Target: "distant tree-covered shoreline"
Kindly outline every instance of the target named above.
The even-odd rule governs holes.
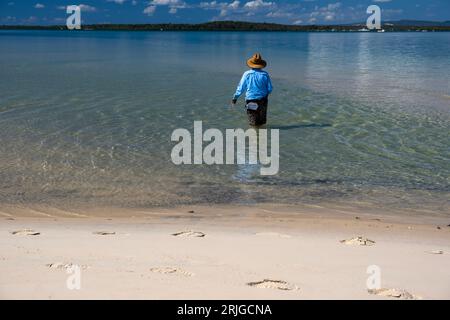
[[[83,25],[81,30],[90,31],[256,31],[291,32],[344,32],[367,31],[365,24],[333,25],[287,25],[271,23],[258,23],[235,21],[216,21],[207,23],[195,24],[173,24],[169,23],[159,24],[103,24]],[[385,23],[382,27],[385,32],[411,31],[450,31],[450,22],[437,23],[422,21],[399,21],[397,22]],[[0,29],[7,30],[67,30],[66,25],[40,26],[18,25],[1,25]]]

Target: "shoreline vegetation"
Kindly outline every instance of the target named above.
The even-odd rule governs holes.
[[[193,24],[174,24],[170,23],[156,24],[99,24],[83,25],[81,31],[251,31],[294,32],[369,32],[364,23],[360,23],[343,25],[289,25],[270,23],[259,23],[236,21],[216,21],[207,23]],[[400,21],[386,22],[382,25],[382,31],[389,32],[439,32],[450,31],[450,21],[440,22],[425,21],[405,20]],[[31,26],[33,25],[0,25],[0,30],[67,30],[66,25]]]

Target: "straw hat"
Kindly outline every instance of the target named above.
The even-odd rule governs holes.
[[[247,61],[247,65],[251,68],[255,68],[259,69],[260,68],[264,68],[267,66],[267,62],[266,61],[262,59],[261,55],[259,53],[255,53],[252,58],[248,59]]]

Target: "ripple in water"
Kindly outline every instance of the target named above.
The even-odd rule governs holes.
[[[422,108],[408,108],[402,95],[396,100],[392,90],[385,98],[380,87],[373,91],[360,85],[351,90],[350,84],[358,78],[349,73],[348,88],[340,89],[345,83],[325,77],[318,61],[311,62],[311,57],[320,42],[319,35],[309,35],[309,51],[299,53],[297,68],[304,68],[303,78],[295,78],[293,74],[273,72],[276,91],[270,101],[268,128],[280,129],[280,174],[272,177],[260,177],[258,166],[244,165],[212,166],[174,166],[170,159],[172,131],[177,128],[193,129],[193,121],[202,120],[204,128],[248,128],[244,110],[231,111],[225,108],[242,70],[242,65],[229,69],[208,67],[196,59],[205,58],[204,52],[211,53],[218,47],[205,42],[198,49],[200,35],[178,34],[168,43],[157,35],[133,35],[117,38],[113,34],[98,38],[94,35],[74,39],[81,52],[72,52],[64,46],[71,36],[45,36],[40,46],[35,47],[35,61],[24,54],[23,49],[33,47],[38,41],[34,34],[21,38],[1,33],[0,47],[9,49],[0,53],[2,68],[1,92],[0,103],[0,203],[36,203],[76,205],[109,205],[129,207],[199,203],[316,203],[327,202],[366,203],[372,207],[426,209],[445,214],[449,214],[450,174],[450,109],[442,105],[436,108],[422,104]],[[295,46],[275,54],[273,47],[266,50],[274,64],[289,61]],[[435,55],[411,57],[408,63],[424,65]],[[237,47],[230,49],[230,63],[247,54]],[[355,39],[354,51],[362,50],[364,39]],[[59,49],[44,55],[39,52],[49,46]],[[180,60],[180,50],[190,58],[188,64]],[[313,74],[306,72],[313,64],[319,67]],[[322,87],[317,86],[316,80],[323,78],[325,82]],[[329,64],[327,53],[322,52],[325,65]],[[258,36],[251,34],[246,41],[250,43]],[[162,47],[169,51],[168,56],[161,51]],[[287,65],[279,65],[280,70],[287,69]]]

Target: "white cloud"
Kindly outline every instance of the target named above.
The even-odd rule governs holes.
[[[177,13],[179,9],[184,9],[188,7],[188,6],[184,1],[180,0],[153,0],[149,2],[149,6],[145,9],[144,8],[144,13],[151,15],[156,11],[157,6],[165,6],[169,7],[169,14],[173,14]]]
[[[80,4],[79,6],[81,11],[84,12],[95,12],[97,9],[95,7],[88,5],[84,4]]]
[[[294,13],[290,12],[280,10],[278,11],[272,11],[266,14],[266,17],[275,18],[288,18],[293,16],[293,14]]]
[[[195,7],[204,10],[217,11],[217,14],[210,20],[236,20],[259,21],[265,21],[286,24],[330,24],[343,23],[355,21],[363,21],[366,17],[366,7],[362,5],[359,7],[348,6],[343,0],[326,1],[326,4],[322,4],[316,0],[305,0],[294,2],[286,2],[271,0],[247,0],[243,1],[223,0],[213,0],[211,1],[205,1],[190,7]]]
[[[105,0],[108,2],[113,2],[118,4],[122,4],[128,0]]]
[[[154,0],[150,2],[150,5],[159,6],[166,6],[179,8],[182,7],[186,7],[186,3],[184,1],[180,0]]]
[[[220,16],[226,16],[231,12],[233,12],[239,9],[240,3],[240,1],[235,1],[231,3],[226,5],[225,7],[221,9]]]
[[[272,2],[266,2],[262,0],[253,0],[255,1],[250,1],[245,4],[244,6],[245,8],[249,8],[251,10],[257,10],[266,7],[270,7],[274,5],[276,3]]]
[[[143,13],[149,16],[152,16],[156,10],[156,6],[151,5],[151,6],[146,7],[143,11]]]
[[[150,4],[155,5],[176,5],[181,3],[181,1],[179,0],[154,0],[150,2],[152,3]]]
[[[42,9],[45,8],[45,5],[44,5],[40,3],[36,3],[38,4],[35,4],[34,8],[38,9]]]
[[[212,2],[200,2],[199,7],[205,10],[216,10],[220,11],[220,16],[222,17],[226,16],[231,13],[239,10],[240,2],[241,1],[234,1],[230,3],[226,2],[210,1]]]
[[[210,2],[200,2],[199,7],[205,9],[216,9],[222,6],[222,5],[226,5],[224,2],[220,3],[216,1],[212,1]]]
[[[219,19],[224,17],[238,20],[239,19],[246,19],[246,17],[259,15],[263,16],[265,15],[269,17],[281,14],[279,13],[275,13],[274,9],[277,7],[276,3],[262,0],[258,0],[248,1],[241,5],[241,2],[236,0],[231,2],[220,2],[215,0],[208,2],[201,2],[198,6],[204,10],[215,10],[219,11],[219,16],[212,19],[214,20]]]
[[[235,9],[234,10],[239,8],[240,2],[241,1],[235,1],[231,3],[227,6],[231,9]]]
[[[309,21],[310,23],[314,23],[318,21],[318,19],[322,19],[328,22],[330,22],[336,20],[338,14],[339,9],[342,7],[342,3],[338,2],[334,3],[331,3],[326,6],[322,7],[316,6],[313,11],[309,14],[310,18]]]
[[[89,5],[83,4],[81,4],[77,6],[79,6],[81,11],[84,12],[96,12],[97,10],[97,8]],[[66,10],[67,8],[68,7],[62,5],[60,6],[55,7],[60,10]]]
[[[166,7],[170,15],[180,13],[180,9],[193,8],[208,11],[217,11],[210,20],[229,20],[270,21],[287,24],[304,24],[311,23],[313,24],[345,22],[351,20],[358,21],[365,17],[365,9],[348,6],[344,6],[344,2],[340,0],[326,1],[329,3],[321,5],[317,0],[304,0],[296,2],[286,2],[271,0],[204,0],[198,4],[187,0],[146,0],[147,6],[143,13],[149,15],[154,15],[160,7]],[[137,0],[129,0],[132,3]],[[387,2],[389,0],[377,0]]]

